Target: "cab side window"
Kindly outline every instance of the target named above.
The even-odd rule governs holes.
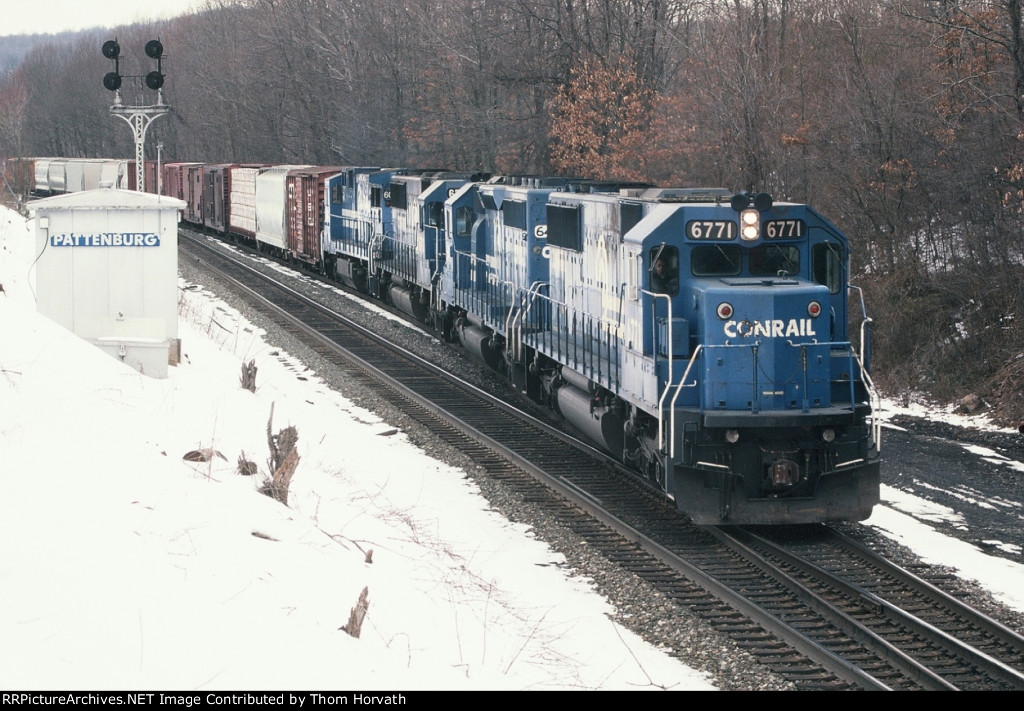
[[[813,245],[812,250],[812,274],[815,282],[827,286],[831,294],[837,294],[842,288],[842,268],[843,262],[841,246],[831,242],[824,242]]]
[[[475,214],[471,207],[466,206],[458,209],[455,216],[456,220],[455,233],[457,237],[466,237],[470,236],[472,227],[475,219]]]
[[[651,250],[649,255],[650,285],[650,292],[674,295],[679,292],[679,255],[677,247],[659,246]]]

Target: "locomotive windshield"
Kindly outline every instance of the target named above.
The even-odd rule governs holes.
[[[691,252],[691,271],[694,276],[734,276],[740,274],[741,262],[741,248],[735,245],[719,245],[704,245],[694,247]]]
[[[750,273],[754,276],[790,276],[798,273],[800,266],[800,249],[796,246],[790,245],[766,244],[755,248],[750,251]]]

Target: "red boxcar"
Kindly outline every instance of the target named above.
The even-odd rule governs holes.
[[[185,166],[185,188],[186,194],[185,198],[187,204],[184,213],[184,220],[193,224],[203,225],[203,210],[202,206],[204,190],[203,181],[205,163],[190,163]]]
[[[146,161],[142,165],[142,179],[145,180],[145,192],[160,195],[160,178],[161,176],[157,170],[157,161]],[[138,190],[138,177],[136,176],[135,161],[128,161],[128,190],[133,191]]]
[[[156,161],[147,160],[144,163],[143,169],[144,173],[144,184],[145,192],[156,194],[160,193],[160,180],[161,175],[158,172],[158,166]],[[133,191],[137,190],[137,165],[136,161],[132,160],[127,162],[127,181],[128,189]]]
[[[203,224],[209,229],[219,233],[227,232],[230,221],[230,205],[231,171],[238,164],[216,164],[203,167],[203,203],[202,210]]]
[[[303,262],[316,269],[321,269],[323,260],[322,243],[322,233],[324,214],[323,208],[325,191],[325,180],[341,171],[341,167],[315,166],[290,171],[287,176],[287,217],[288,247],[292,258]]]
[[[162,166],[162,177],[161,194],[179,199],[184,201],[187,194],[185,188],[185,181],[188,175],[184,168],[189,164],[183,163],[167,163]]]
[[[201,199],[201,194],[193,200],[192,197],[194,190],[192,182],[197,168],[201,169],[202,164],[193,162],[178,162],[164,164],[162,168],[162,194],[182,200],[187,204],[183,217],[190,222],[195,222],[194,215],[189,213],[199,209],[198,204]]]

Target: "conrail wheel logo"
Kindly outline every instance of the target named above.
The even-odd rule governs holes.
[[[741,321],[727,321],[724,325],[724,332],[727,338],[748,338],[753,337],[778,338],[800,336],[817,336],[812,319],[801,319],[752,321],[745,319]]]
[[[50,235],[50,245],[54,247],[160,247],[160,237],[155,233],[102,233],[84,234],[66,233],[62,234]]]

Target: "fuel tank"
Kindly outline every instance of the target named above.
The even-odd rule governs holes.
[[[591,395],[572,384],[566,383],[557,389],[557,401],[559,410],[564,418],[585,436],[615,457],[621,459],[624,441],[624,423],[622,418],[604,405],[594,405]]]

